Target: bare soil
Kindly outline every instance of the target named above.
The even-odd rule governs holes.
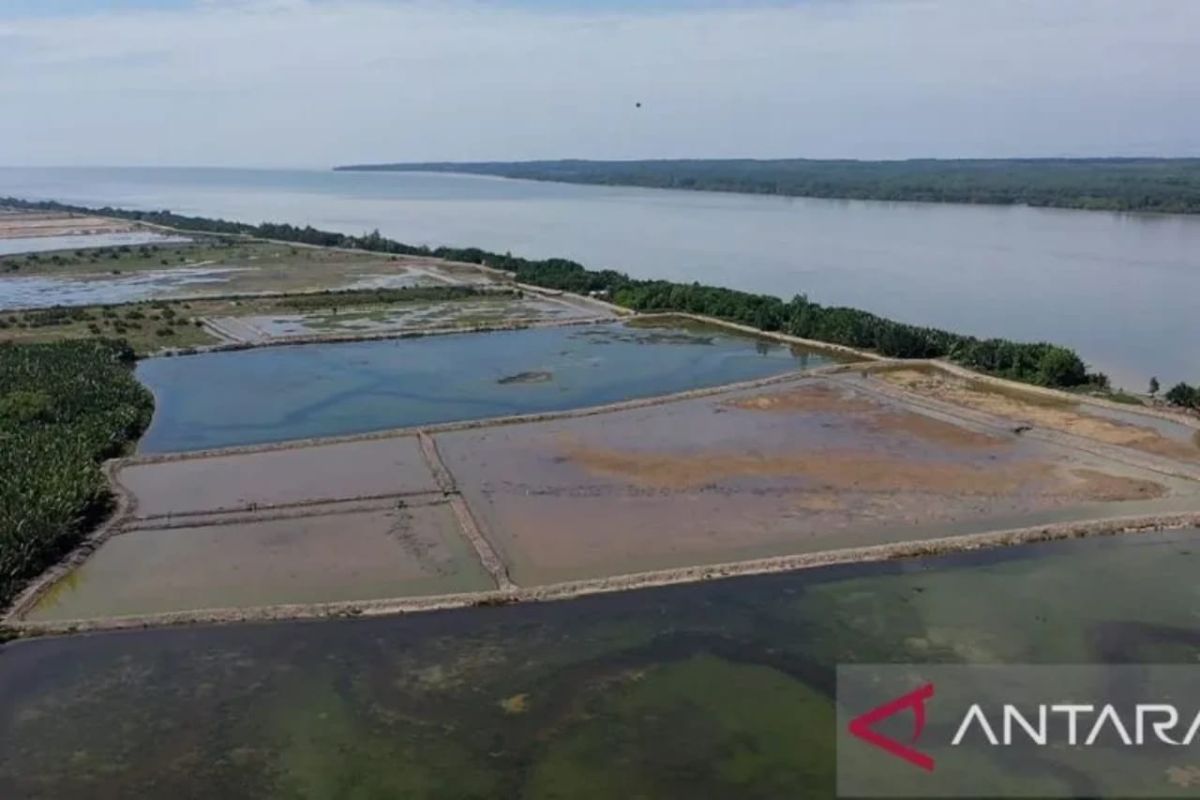
[[[1184,461],[1200,462],[1200,448],[1195,443],[1171,439],[1152,427],[1130,424],[1089,413],[1080,405],[1063,400],[1056,401],[1031,394],[1018,396],[1015,392],[1004,392],[934,370],[894,369],[877,372],[878,377],[912,392],[1007,419],[1016,423],[1042,427],[1109,444],[1136,449],[1149,454]]]
[[[347,443],[206,458],[188,458],[130,465],[118,472],[118,480],[137,498],[135,513],[143,517],[202,511],[256,508],[333,499],[349,499],[390,494],[439,491],[438,487],[421,454],[416,437],[397,437],[375,441]]]
[[[1094,469],[1073,469],[1065,472],[1052,463],[1030,459],[989,465],[918,461],[867,452],[843,451],[823,451],[805,455],[780,456],[734,452],[708,452],[690,455],[618,451],[578,446],[563,448],[568,458],[593,473],[642,487],[661,489],[685,489],[705,486],[744,477],[786,477],[810,482],[829,492],[852,491],[878,493],[917,492],[945,495],[998,496],[1024,491],[1039,497],[1062,497],[1090,501],[1119,501],[1157,498],[1166,494],[1166,488],[1155,481],[1113,475]]]
[[[485,589],[493,586],[457,533],[455,520],[447,504],[364,513],[317,515],[303,518],[120,533],[108,539],[84,565],[45,595],[27,617],[31,620],[59,620],[230,607],[355,600]]]
[[[1009,440],[973,430],[925,415],[889,407],[871,398],[825,383],[810,382],[791,389],[738,398],[727,403],[726,407],[748,410],[783,413],[829,413],[863,416],[862,424],[871,430],[886,434],[899,432],[949,447],[981,448],[998,447],[1010,444]]]
[[[67,236],[68,235],[120,233],[132,230],[136,227],[132,223],[106,218],[47,212],[9,212],[0,214],[0,239]]]

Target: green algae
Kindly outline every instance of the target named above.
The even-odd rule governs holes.
[[[841,662],[1123,662],[1194,663],[1200,652],[1200,591],[1195,584],[1196,531],[1043,544],[1003,551],[732,580],[540,604],[390,618],[160,630],[15,642],[0,647],[0,797],[99,798],[141,796],[248,798],[753,798],[833,796],[834,667]],[[1001,775],[998,764],[974,764],[980,775]]]

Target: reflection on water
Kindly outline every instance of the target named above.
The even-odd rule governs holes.
[[[156,244],[185,243],[191,240],[185,237],[171,236],[142,231],[122,233],[88,234],[10,238],[0,238],[0,255],[6,255],[79,249]]]
[[[187,287],[225,284],[230,273],[246,270],[244,268],[181,267],[172,269],[142,271],[125,275],[57,277],[0,277],[0,309],[31,308],[126,303],[169,295]]]
[[[398,618],[163,630],[20,642],[0,650],[0,796],[72,798],[165,797],[411,798],[832,797],[833,669],[837,663],[890,661],[1036,663],[1127,662],[1194,663],[1200,648],[1194,629],[1200,594],[1195,581],[1196,531],[1038,545],[989,553],[769,576],[581,599],[569,602],[460,611]]]
[[[142,452],[180,451],[371,431],[395,427],[575,408],[761,377],[828,363],[827,357],[775,345],[760,347],[754,339],[711,330],[703,335],[667,328],[638,328],[611,324],[582,327],[552,328],[381,341],[283,347],[141,361],[136,375],[153,390],[157,401],[154,421],[141,443]],[[547,382],[504,382],[500,379],[525,372],[546,372],[554,377]]]
[[[532,257],[569,256],[594,267],[623,269],[638,277],[693,281],[785,296],[803,292],[816,302],[857,307],[912,323],[934,325],[977,335],[1062,342],[1130,388],[1141,392],[1152,374],[1165,385],[1200,378],[1200,348],[1183,346],[1200,340],[1200,317],[1194,313],[1194,298],[1200,295],[1200,217],[1126,214],[1012,207],[845,201],[554,184],[456,175],[203,169],[63,169],[0,169],[0,194],[149,208],[259,222],[265,219],[361,234],[372,229],[413,244],[475,246]]]

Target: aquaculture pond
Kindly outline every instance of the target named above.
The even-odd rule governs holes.
[[[72,234],[68,235],[6,238],[0,238],[0,255],[6,255],[64,250],[78,250],[88,248],[131,246],[150,244],[163,244],[189,242],[189,238],[178,236],[170,236],[144,231],[133,231],[118,233]]]
[[[228,282],[232,274],[243,270],[227,267],[180,267],[168,269],[140,271],[126,275],[97,275],[62,277],[46,276],[0,277],[0,310],[125,303],[175,295],[209,287],[217,287]]]
[[[1194,663],[1200,651],[1200,586],[1195,582],[1197,531],[1042,544],[984,553],[724,581],[567,601],[391,618],[167,629],[14,642],[0,649],[0,796],[30,798],[500,798],[760,798],[833,797],[834,670],[836,663],[921,662],[956,663]],[[1045,780],[1066,782],[1087,797],[1086,776],[1053,774]]]
[[[830,357],[707,328],[637,327],[622,323],[363,342],[281,347],[146,360],[139,364],[137,376],[154,391],[157,406],[153,423],[141,443],[141,452],[182,451],[364,432],[404,426],[576,408],[756,378],[828,363]]]

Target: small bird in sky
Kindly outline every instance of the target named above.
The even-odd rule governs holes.
[[[635,107],[637,108],[641,108],[642,107],[642,103],[639,101],[635,103]]]

